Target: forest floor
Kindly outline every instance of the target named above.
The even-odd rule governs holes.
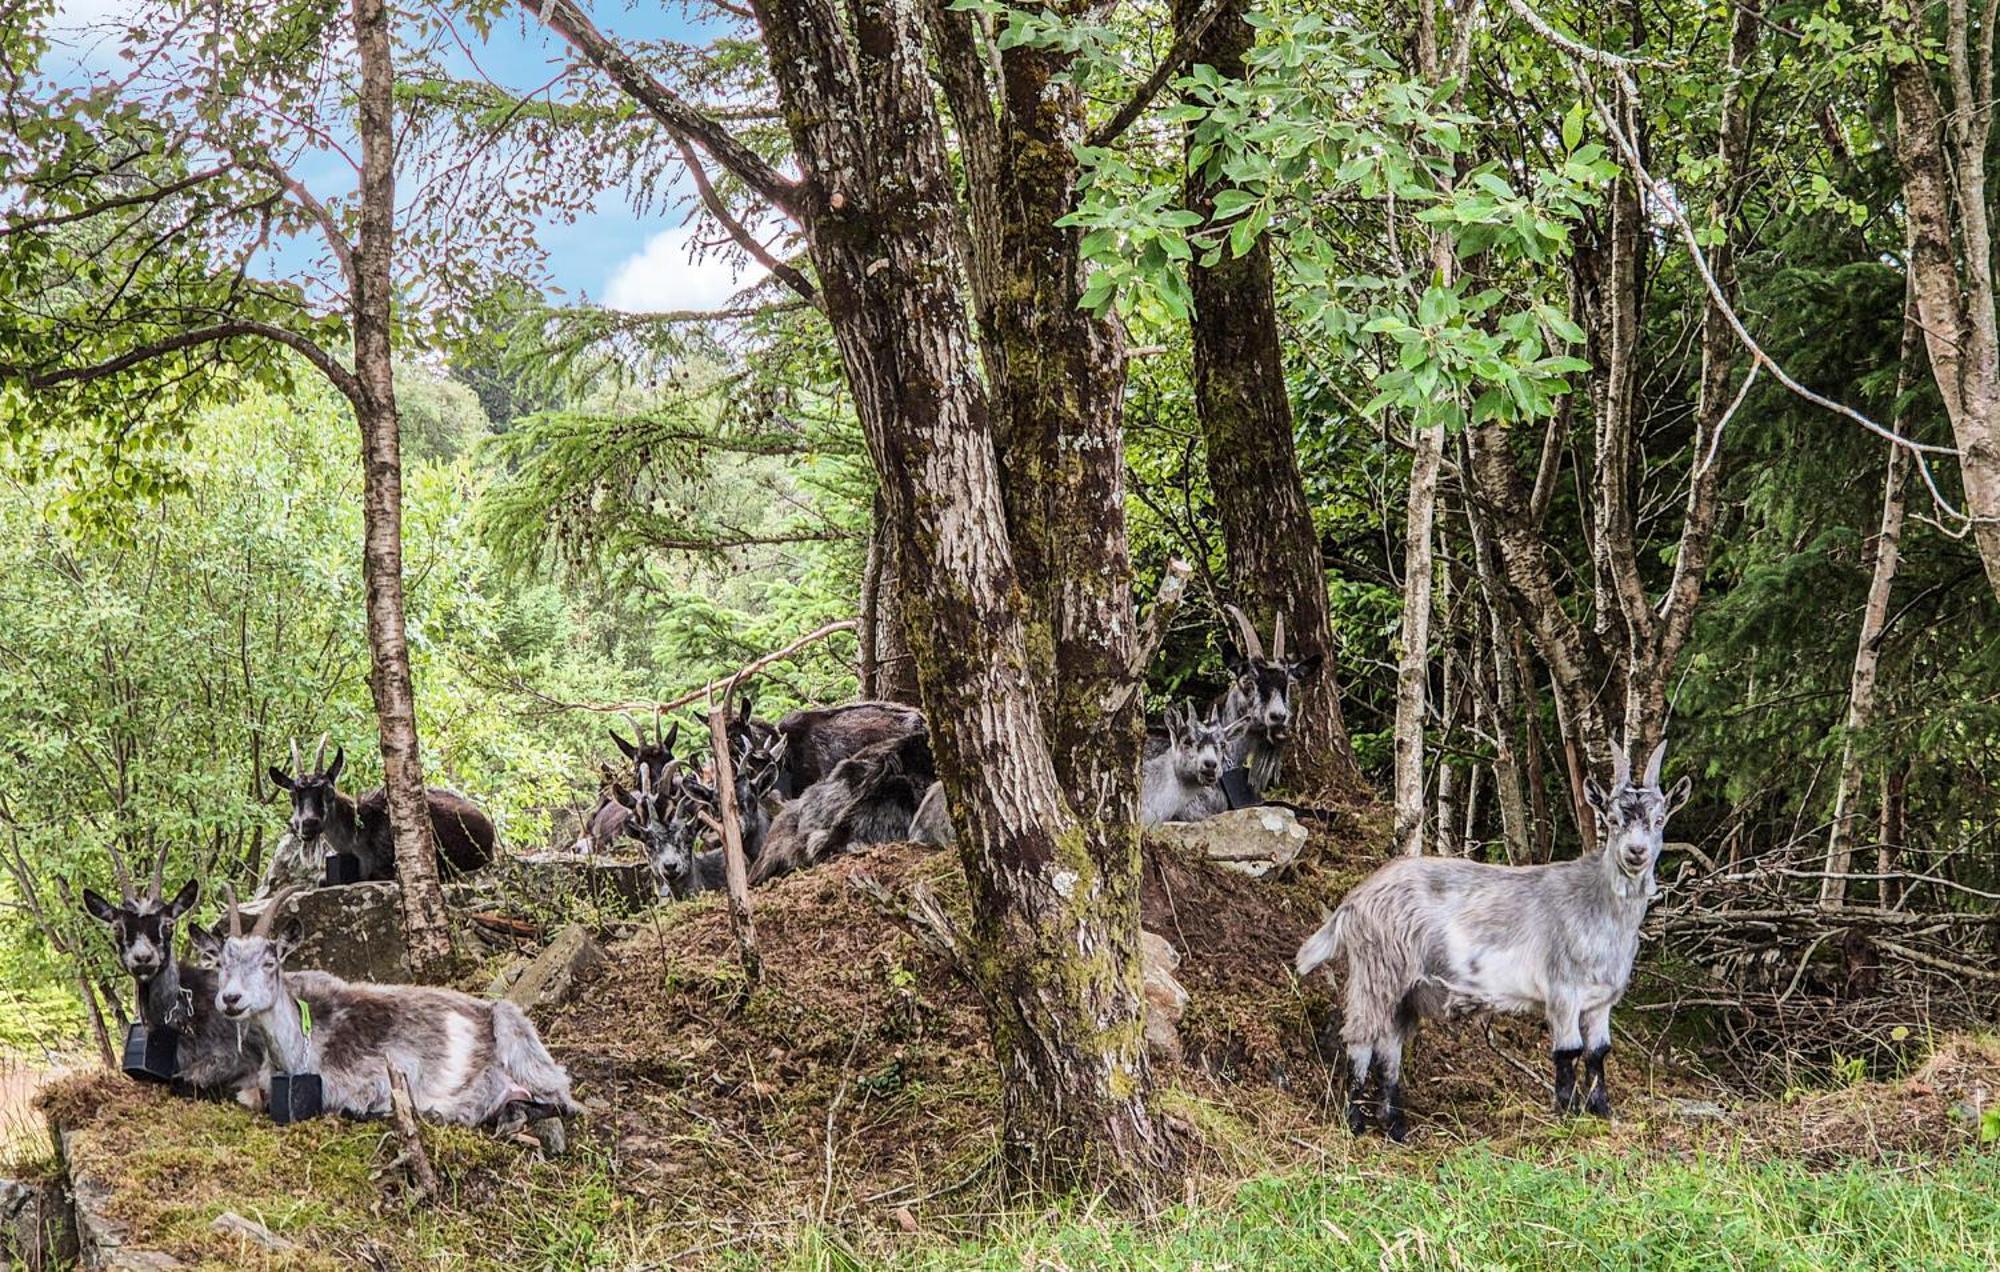
[[[963,895],[953,858],[883,845],[759,890],[755,915],[766,981],[745,1004],[724,910],[712,900],[649,913],[573,1001],[538,1020],[590,1112],[568,1156],[551,1161],[489,1136],[443,1127],[425,1131],[446,1195],[414,1204],[388,1127],[326,1120],[280,1129],[231,1105],[182,1102],[103,1074],[57,1082],[43,1097],[113,1186],[107,1207],[138,1244],[211,1266],[800,1266],[1182,1267],[1713,1264],[1718,1249],[1743,1266],[2000,1264],[2000,1158],[1983,1146],[2000,1135],[2000,1045],[1958,1035],[1910,1040],[1907,1070],[1879,1083],[1846,1073],[1810,1090],[1732,1091],[1702,1055],[1700,1030],[1624,1012],[1612,1067],[1617,1120],[1566,1122],[1549,1116],[1538,1025],[1508,1020],[1425,1028],[1407,1066],[1414,1135],[1404,1148],[1346,1134],[1322,1032],[1333,1004],[1322,982],[1298,983],[1286,968],[1300,938],[1362,870],[1338,850],[1373,831],[1324,832],[1285,878],[1258,882],[1164,850],[1148,852],[1144,921],[1183,952],[1182,1064],[1163,1068],[1162,1110],[1196,1167],[1183,1195],[1143,1224],[1080,1201],[1035,1210],[1004,1196],[997,1167],[994,1076],[980,1011],[954,973],[850,884],[864,874],[893,890],[924,882],[952,909]],[[276,1254],[209,1227],[224,1209],[246,1216],[299,1247]]]

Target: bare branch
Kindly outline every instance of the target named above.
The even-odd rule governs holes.
[[[1096,149],[1108,146],[1126,131],[1149,106],[1164,85],[1183,68],[1210,28],[1224,12],[1236,7],[1236,0],[1210,0],[1203,10],[1185,27],[1150,75],[1112,117],[1087,136],[1085,145]]]
[[[42,371],[0,363],[0,378],[20,379],[31,390],[44,390],[68,383],[84,383],[110,377],[139,365],[187,349],[248,336],[267,339],[292,349],[313,364],[351,402],[358,402],[361,390],[355,376],[320,345],[304,336],[276,325],[250,320],[232,320],[148,343],[104,362],[88,366]]]
[[[754,660],[730,675],[716,679],[701,687],[666,702],[632,702],[605,704],[593,704],[562,701],[539,693],[517,683],[517,688],[554,707],[603,714],[620,714],[651,711],[671,711],[699,702],[709,702],[715,694],[742,678],[749,677],[776,663],[789,659],[805,648],[838,632],[855,630],[858,619],[846,619],[827,624],[801,637],[785,647]]]
[[[52,228],[92,218],[107,212],[148,203],[155,203],[226,174],[230,169],[227,164],[194,174],[153,190],[115,197],[72,212],[20,219],[0,226],[0,237],[39,229]]]
[[[683,137],[676,136],[677,145],[702,202],[709,212],[744,250],[809,304],[818,305],[817,291],[800,270],[774,257],[738,218],[732,214],[716,192],[694,147]]]

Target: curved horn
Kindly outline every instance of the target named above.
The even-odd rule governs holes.
[[[232,884],[225,882],[222,887],[226,900],[226,909],[230,938],[239,938],[243,935],[241,919],[237,898]]]
[[[1226,612],[1233,620],[1237,626],[1244,654],[1248,658],[1263,661],[1265,657],[1263,646],[1253,626],[1240,608],[1232,604],[1225,606]]]
[[[1277,612],[1275,620],[1273,646],[1271,657],[1273,661],[1282,663],[1285,658],[1285,617],[1281,607]]]
[[[323,732],[317,743],[313,767],[315,772],[323,771],[324,749],[329,739],[329,734]]]
[[[154,901],[164,900],[164,873],[168,851],[167,846],[162,846],[156,856],[151,877],[150,894]]]
[[[654,724],[653,737],[665,747],[665,738],[662,708],[656,704],[654,712]]]
[[[106,844],[112,862],[115,878],[120,890],[123,902],[129,907],[137,898],[124,855],[118,848],[115,837]]]
[[[288,885],[272,896],[264,912],[257,919],[249,936],[255,938],[268,937],[275,921],[286,903],[299,889],[297,885]]]
[[[1659,788],[1667,745],[1663,738],[1650,757],[1645,773],[1643,785],[1648,788]]]
[[[302,774],[303,770],[297,737],[292,737],[290,741],[290,749],[292,773],[296,776]]]

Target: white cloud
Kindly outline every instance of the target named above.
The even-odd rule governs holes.
[[[698,262],[692,258],[695,232],[691,225],[683,225],[651,236],[640,251],[614,267],[604,293],[605,304],[616,309],[646,312],[711,309],[725,306],[736,293],[762,279],[767,271],[759,264],[743,261],[739,254],[709,249]]]

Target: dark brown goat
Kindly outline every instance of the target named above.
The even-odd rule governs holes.
[[[777,790],[788,799],[799,797],[831,774],[840,763],[871,745],[923,736],[925,726],[921,712],[909,706],[885,701],[863,701],[837,707],[804,709],[791,712],[779,720],[776,727],[784,746]],[[925,781],[929,780],[929,751],[924,749]]]
[[[296,741],[292,747],[293,774],[274,766],[269,769],[270,780],[291,794],[290,831],[304,844],[320,843],[326,853],[348,853],[360,859],[362,881],[395,879],[395,850],[385,789],[378,788],[355,798],[337,790],[337,782],[344,763],[344,747],[338,748],[331,764],[321,769],[326,739],[322,736],[311,770],[301,765]],[[498,835],[492,820],[467,797],[446,789],[433,787],[424,790],[439,860],[451,870],[468,873],[492,862]]]

